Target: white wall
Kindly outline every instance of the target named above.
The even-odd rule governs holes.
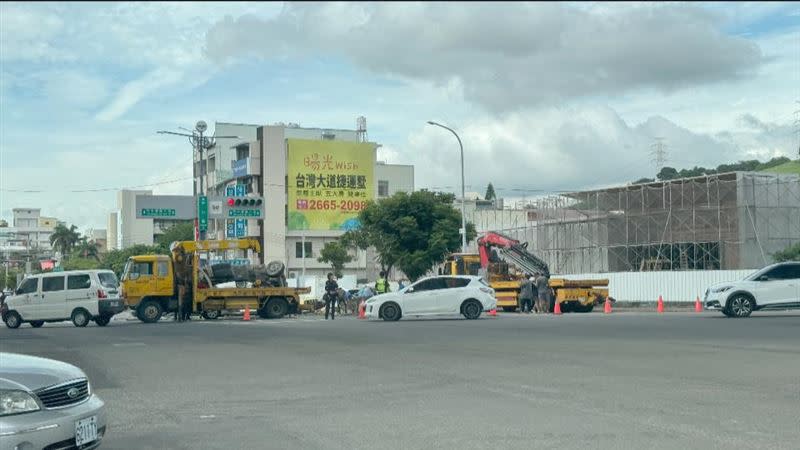
[[[377,199],[380,198],[378,189],[379,181],[387,181],[389,190],[388,194],[389,198],[397,192],[407,192],[409,193],[414,191],[414,168],[410,165],[403,165],[376,163],[374,171],[375,183],[374,197]]]
[[[704,293],[709,286],[716,283],[741,280],[758,269],[750,270],[686,271],[640,272],[597,273],[561,275],[552,275],[553,278],[578,279],[609,279],[609,295],[618,301],[633,302],[656,302],[659,296],[663,296],[663,300],[667,302],[694,302],[698,295],[703,301]]]
[[[152,191],[148,190],[123,190],[118,192],[119,226],[117,231],[120,238],[117,244],[117,248],[123,249],[138,244],[153,245],[153,233],[154,231],[152,219],[136,219],[136,195],[152,195]]]

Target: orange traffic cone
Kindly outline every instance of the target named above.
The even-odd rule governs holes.
[[[696,298],[695,307],[695,312],[699,312],[698,313],[703,311],[703,309],[699,296]]]
[[[661,295],[660,295],[658,299],[657,306],[657,311],[658,313],[662,313],[664,312],[664,308],[663,299]]]
[[[243,318],[244,321],[249,321],[251,320],[250,316],[250,312],[249,305],[246,305]]]
[[[562,313],[560,305],[560,302],[556,301],[555,304],[554,311],[554,315],[561,315]]]
[[[611,314],[612,312],[612,307],[610,299],[608,297],[605,299],[604,306],[604,313],[607,314]]]
[[[497,311],[495,307],[488,312],[488,315],[492,317],[496,317],[497,315]]]

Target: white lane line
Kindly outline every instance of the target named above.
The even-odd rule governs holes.
[[[146,344],[142,342],[131,342],[127,343],[112,343],[112,346],[117,347],[137,347],[146,346]]]

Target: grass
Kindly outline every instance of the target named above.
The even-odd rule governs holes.
[[[796,161],[792,161],[767,169],[763,170],[763,172],[777,173],[782,174],[800,174],[800,160]]]

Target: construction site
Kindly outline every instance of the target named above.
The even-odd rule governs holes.
[[[759,172],[731,172],[718,174],[548,196],[531,202],[526,207],[526,219],[520,226],[494,228],[522,242],[528,242],[530,249],[549,264],[552,273],[561,274],[644,271],[723,270],[758,268],[773,262],[772,255],[800,240],[800,176],[793,174],[775,174]]]

